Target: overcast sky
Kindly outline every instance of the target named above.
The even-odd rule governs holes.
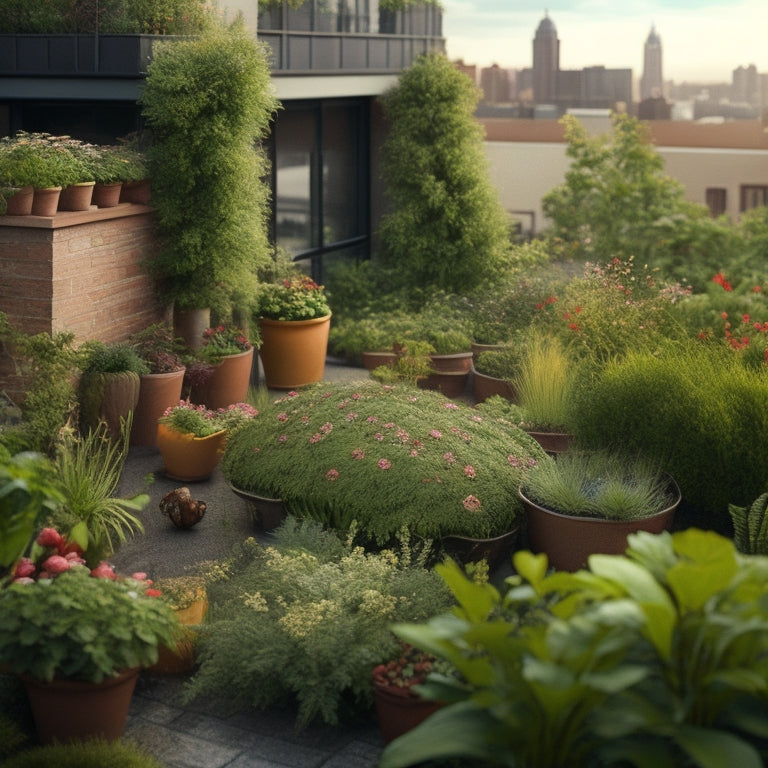
[[[560,69],[580,69],[586,66],[603,65],[609,68],[632,68],[635,79],[642,75],[644,43],[653,24],[662,41],[664,79],[679,82],[730,82],[735,67],[755,64],[759,72],[768,72],[768,0],[595,0],[442,0],[444,8],[443,32],[447,42],[447,54],[452,59],[463,58],[466,63],[487,66],[497,62],[500,66],[518,69],[532,66],[532,42],[537,26],[547,11],[556,28],[560,42]]]

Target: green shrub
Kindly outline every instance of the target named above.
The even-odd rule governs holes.
[[[609,363],[584,386],[576,389],[575,430],[584,446],[620,449],[656,460],[679,484],[685,504],[696,510],[698,525],[729,529],[728,504],[745,506],[768,488],[768,442],[763,438],[768,432],[768,379],[765,374],[745,367],[725,349],[696,347],[693,343],[668,349],[657,355],[639,351]]]
[[[203,694],[220,695],[261,708],[297,701],[297,725],[303,726],[316,719],[333,724],[361,708],[369,707],[372,700],[371,674],[374,666],[391,657],[398,645],[389,628],[391,621],[424,619],[450,605],[449,593],[435,573],[425,569],[404,538],[396,549],[373,554],[340,539],[311,521],[298,524],[291,517],[275,533],[274,546],[263,546],[249,538],[230,560],[215,567],[219,577],[208,585],[210,608],[208,622],[202,626],[198,654],[200,667],[188,686],[188,698]]]
[[[287,394],[230,438],[220,465],[226,478],[236,488],[283,500],[292,512],[310,515],[342,531],[357,521],[362,536],[386,544],[404,525],[415,537],[434,538],[449,534],[482,537],[500,535],[512,529],[519,521],[522,509],[516,492],[526,468],[543,454],[537,444],[521,431],[508,424],[480,416],[474,409],[451,401],[438,394],[401,385],[386,389],[372,382],[339,386],[327,385]]]
[[[163,765],[141,748],[126,742],[107,742],[99,739],[65,745],[59,744],[36,747],[20,753],[2,764],[2,768],[49,768],[54,765],[58,768],[134,768],[163,768]]]

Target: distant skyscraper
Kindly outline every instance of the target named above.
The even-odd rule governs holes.
[[[640,96],[641,100],[652,98],[660,98],[663,94],[662,53],[661,40],[653,25],[644,46],[644,64],[640,87]]]
[[[554,103],[557,96],[557,74],[559,70],[559,42],[555,25],[546,14],[537,28],[533,42],[533,96],[536,104]]]

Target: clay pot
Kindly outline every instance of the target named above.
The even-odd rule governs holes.
[[[93,192],[92,202],[100,208],[113,207],[118,205],[120,198],[122,183],[117,181],[117,183],[107,184],[96,183]]]
[[[138,402],[134,411],[130,441],[131,445],[157,447],[157,428],[158,420],[163,414],[167,408],[177,405],[181,397],[185,368],[176,371],[167,373],[144,374],[140,378],[140,385]]]
[[[48,217],[54,217],[58,208],[58,203],[62,189],[59,185],[58,187],[39,189],[34,190],[31,212],[32,215]]]
[[[82,183],[74,184],[63,188],[59,197],[58,210],[63,211],[85,211],[90,209],[95,182],[84,182]]]
[[[129,412],[134,411],[138,402],[140,389],[140,375],[127,371],[119,373],[94,373],[86,372],[81,375],[79,386],[81,409],[81,422],[85,429],[96,429],[100,421],[104,421],[108,427],[111,438],[116,441],[121,436],[121,421],[128,417]]]
[[[151,183],[149,178],[137,181],[123,182],[120,194],[119,203],[130,203],[148,205],[151,201]]]
[[[206,437],[198,438],[189,433],[182,433],[171,429],[161,422],[157,426],[157,444],[162,456],[166,477],[188,483],[207,479],[218,465],[226,442],[226,430],[222,430]]]
[[[262,318],[258,321],[262,342],[260,353],[267,388],[292,389],[321,381],[324,373],[331,318],[331,313],[324,317],[299,321],[281,321]]]
[[[516,398],[516,392],[510,381],[493,377],[480,373],[473,366],[472,373],[472,381],[473,399],[476,404],[483,402],[490,397],[498,395],[510,401],[514,402]]]
[[[6,190],[7,194],[5,198],[6,202],[6,215],[31,215],[34,192],[32,185],[19,188],[15,188],[12,190]]]
[[[388,743],[392,741],[418,725],[442,706],[439,702],[422,699],[412,693],[407,695],[399,689],[395,692],[386,686],[374,685],[374,700],[380,731],[384,742]]]
[[[246,400],[250,383],[253,363],[254,349],[253,348],[237,354],[225,356],[214,368],[210,376],[203,384],[193,387],[190,393],[190,399],[193,403],[206,405],[210,410],[217,410]]]
[[[434,372],[423,378],[418,379],[417,386],[422,389],[438,391],[448,398],[457,398],[462,396],[465,392],[469,376],[469,371],[445,371],[443,372]]]

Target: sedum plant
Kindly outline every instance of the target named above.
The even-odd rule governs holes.
[[[451,614],[435,617],[425,624],[395,626],[399,637],[455,665],[465,682],[432,676],[421,689],[422,696],[450,702],[422,724],[386,747],[380,768],[395,768],[460,757],[492,765],[532,768],[601,765],[719,768],[735,765],[757,768],[765,764],[768,714],[768,660],[764,652],[768,636],[766,601],[767,557],[739,555],[731,541],[712,532],[693,529],[674,534],[631,534],[626,556],[591,555],[588,571],[548,573],[546,556],[519,551],[513,558],[517,576],[510,579],[504,595],[488,584],[473,584],[454,563],[437,566],[460,605]]]
[[[424,566],[404,536],[398,547],[378,553],[368,553],[353,544],[353,534],[344,541],[314,522],[289,519],[274,534],[274,545],[265,546],[249,538],[229,560],[216,564],[208,588],[210,607],[207,624],[202,625],[198,650],[199,669],[188,685],[189,698],[213,693],[263,708],[293,700],[298,704],[297,725],[304,726],[316,719],[335,725],[352,708],[366,708],[372,703],[371,669],[397,652],[398,642],[388,627],[394,621],[420,621],[452,604],[442,580]]]

